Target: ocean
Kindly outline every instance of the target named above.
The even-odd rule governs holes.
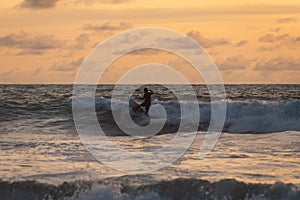
[[[179,159],[158,170],[141,174],[127,173],[111,168],[100,162],[89,152],[80,139],[73,121],[72,102],[79,100],[72,95],[73,85],[0,85],[0,199],[192,199],[300,199],[300,85],[225,85],[226,93],[226,117],[222,133],[217,143],[209,154],[203,159],[199,159],[199,150],[203,141],[211,119],[211,101],[209,91],[205,85],[193,85],[200,109],[197,134],[192,144]],[[115,85],[98,85],[94,97],[86,97],[95,100],[92,106],[88,100],[74,106],[83,113],[87,109],[93,108],[101,127],[108,138],[123,149],[137,152],[134,156],[139,157],[141,153],[154,151],[169,143],[178,131],[181,121],[180,103],[174,93],[164,86],[158,85],[146,85],[155,93],[152,97],[152,104],[149,112],[152,122],[159,122],[165,115],[164,126],[156,135],[144,137],[142,132],[138,137],[130,136],[115,123],[112,111],[112,92]],[[129,103],[130,107],[134,105],[134,101],[141,102],[143,85],[125,85],[124,89],[135,91]],[[149,124],[149,116],[142,114],[131,113],[132,120],[141,127]],[[135,164],[127,163],[121,156],[118,161],[124,167],[130,169],[144,164],[137,159]],[[101,150],[108,161],[114,156],[110,150]],[[127,106],[126,102],[113,102],[117,105],[116,109]],[[147,165],[153,165],[160,160],[153,160]]]

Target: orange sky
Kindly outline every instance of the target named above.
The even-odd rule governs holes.
[[[99,43],[110,36],[132,28],[147,27],[152,26],[172,29],[188,35],[199,42],[208,51],[220,70],[225,83],[294,83],[299,84],[300,70],[300,0],[267,0],[263,1],[255,0],[230,0],[226,1],[222,0],[205,1],[197,0],[182,1],[168,0],[45,0],[11,0],[0,2],[0,83],[73,83],[77,71],[84,57]],[[132,56],[130,60],[125,58],[114,68],[119,69],[125,66],[137,65]],[[146,61],[159,60],[148,55],[144,55]],[[165,59],[162,63],[169,63]]]

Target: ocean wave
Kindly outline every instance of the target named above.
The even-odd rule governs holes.
[[[117,126],[112,115],[112,111],[111,100],[106,98],[92,98],[88,97],[82,98],[67,98],[63,96],[58,99],[52,99],[42,100],[38,102],[34,101],[27,103],[23,100],[7,101],[0,105],[0,133],[11,132],[29,132],[33,131],[42,132],[75,132],[72,111],[72,101],[75,109],[79,109],[81,111],[93,109],[95,108],[101,125],[105,128],[107,124],[110,130]],[[226,118],[223,131],[233,133],[268,133],[288,131],[300,131],[300,99],[276,101],[226,101],[227,107]],[[158,124],[165,120],[165,124],[159,134],[170,133],[177,132],[181,121],[181,116],[180,105],[178,102],[169,100],[165,101],[154,100],[150,110],[151,121]],[[199,126],[199,131],[207,131],[211,118],[211,106],[209,102],[199,102],[200,113]],[[131,108],[128,108],[128,104],[124,102],[115,102],[114,107],[115,111],[122,116],[127,108],[132,111],[131,107],[136,104],[132,99],[129,103]],[[149,123],[149,119],[146,115],[131,112],[132,119],[139,125],[143,126]],[[112,135],[123,135],[120,130],[116,130]],[[120,122],[126,126],[127,122],[126,117],[121,118],[125,120]],[[191,113],[195,111],[191,110]]]
[[[68,200],[79,199],[91,200],[98,199],[102,200],[117,199],[127,200],[132,199],[187,199],[218,199],[222,200],[229,199],[254,199],[262,199],[295,200],[300,198],[300,190],[295,185],[278,182],[274,184],[248,183],[241,182],[233,179],[225,179],[212,183],[206,180],[194,179],[185,179],[181,178],[168,181],[160,181],[158,182],[139,185],[127,181],[123,181],[115,179],[110,179],[103,181],[85,181],[65,182],[59,185],[54,185],[32,181],[18,181],[12,182],[0,181],[0,195],[2,199],[58,199],[70,199]]]
[[[234,133],[267,133],[287,131],[291,130],[300,131],[300,100],[285,100],[287,101],[271,102],[263,102],[259,101],[245,102],[232,102],[228,101],[227,104],[226,118],[223,131]],[[179,126],[181,121],[180,102],[170,101],[154,101],[149,112],[151,119],[158,121],[164,119],[166,112],[167,118],[165,126],[169,127],[166,131],[168,132],[176,130]],[[204,102],[199,104],[200,111],[199,130],[206,130],[211,119],[211,103]],[[95,108],[102,111],[112,111],[111,101],[109,99],[101,98],[95,98]],[[80,109],[87,109],[91,104],[92,100],[88,98],[77,100],[81,102],[74,104],[75,108]],[[132,113],[131,111],[132,116],[138,124],[147,124],[147,115]],[[128,106],[125,102],[114,102],[115,106],[112,108],[121,115]],[[130,101],[129,106],[131,107],[135,105],[134,101]],[[187,101],[185,104],[189,104]],[[192,109],[191,112],[195,112]]]

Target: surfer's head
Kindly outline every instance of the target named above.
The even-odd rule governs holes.
[[[145,93],[148,92],[148,88],[144,88],[144,91]]]

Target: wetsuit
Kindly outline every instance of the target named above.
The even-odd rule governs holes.
[[[150,89],[149,91],[145,92],[143,98],[144,100],[142,104],[140,104],[140,107],[143,106],[146,108],[146,114],[148,113],[151,103],[151,95],[153,95],[153,93]]]

